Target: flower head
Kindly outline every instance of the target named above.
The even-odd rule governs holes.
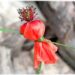
[[[31,21],[23,24],[20,28],[20,33],[26,38],[30,40],[37,40],[43,36],[45,31],[45,27],[43,22],[40,20],[33,20],[35,21]]]

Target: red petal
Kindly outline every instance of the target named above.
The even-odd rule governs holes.
[[[25,29],[24,33],[24,37],[26,37],[28,39],[33,40],[37,40],[43,36],[44,35],[45,27],[42,21],[38,20],[33,21],[29,22],[28,22]]]
[[[52,64],[56,63],[56,62],[58,58],[56,54],[55,53],[55,52],[57,48],[57,47],[50,42],[51,43],[49,43],[45,41],[43,42],[35,42],[34,49],[34,65],[37,69],[39,65],[42,60],[45,64]]]
[[[24,31],[26,27],[26,23],[24,23],[20,28],[20,33],[23,34],[24,34]]]
[[[56,46],[49,40],[45,40],[48,44],[51,50],[52,49],[55,53],[58,49],[57,46]]]
[[[48,42],[43,42],[43,44],[42,45],[46,54],[49,59],[50,60],[46,61],[46,64],[51,63],[56,63],[56,62],[58,58],[54,51],[56,51],[55,48],[50,47],[50,44],[46,43]],[[52,44],[51,43],[51,45],[52,45]],[[54,45],[53,44],[53,46],[54,46]]]

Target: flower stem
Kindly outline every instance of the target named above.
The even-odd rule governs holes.
[[[42,62],[41,62],[37,71],[36,70],[36,74],[40,74],[42,70]]]
[[[62,43],[52,42],[55,44],[61,46],[68,48],[70,48],[75,49],[75,47],[67,45],[61,44]]]
[[[16,30],[4,28],[0,28],[0,31],[3,32],[11,32],[18,33],[18,34],[20,33]]]

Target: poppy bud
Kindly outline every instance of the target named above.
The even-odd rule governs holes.
[[[44,35],[45,29],[44,23],[40,20],[33,20],[35,21],[31,21],[24,24],[20,27],[20,33],[22,33],[24,37],[30,40],[38,40],[39,39]]]

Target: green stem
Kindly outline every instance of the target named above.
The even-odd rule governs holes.
[[[41,37],[41,38],[36,41],[41,42],[44,40],[44,36]]]
[[[42,62],[41,62],[37,71],[36,70],[36,74],[40,74],[42,70]]]
[[[61,44],[62,43],[53,42],[54,44],[59,45],[64,47],[69,48],[75,49],[75,47],[67,45]]]
[[[0,31],[3,32],[12,32],[20,34],[19,33],[17,30],[9,29],[4,28],[6,29],[2,28],[0,28]]]

